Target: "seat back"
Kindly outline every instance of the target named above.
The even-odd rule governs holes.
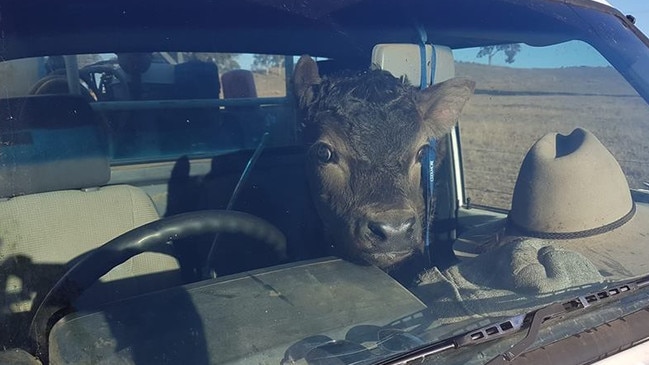
[[[253,73],[249,70],[241,69],[234,69],[226,72],[221,76],[224,98],[257,98],[257,92]]]
[[[46,95],[4,99],[0,100],[0,291],[0,323],[7,323],[8,318],[17,313],[32,313],[40,297],[44,296],[73,260],[127,231],[159,218],[152,201],[142,190],[129,185],[105,186],[110,177],[107,137],[101,123],[96,120],[88,102],[78,95]],[[180,280],[177,261],[172,257],[156,253],[146,253],[137,256],[116,267],[100,280],[112,285],[95,284],[84,296],[86,303],[98,303],[178,284]],[[165,272],[152,281],[142,275]],[[3,327],[0,331],[6,335],[17,330]]]

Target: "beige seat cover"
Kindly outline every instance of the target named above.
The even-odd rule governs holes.
[[[82,254],[91,250],[132,229],[157,219],[158,215],[149,197],[140,189],[124,184],[85,191],[71,190],[50,192],[16,197],[0,202],[0,280],[2,288],[0,303],[4,314],[31,311],[34,297],[44,295],[66,269],[65,264]],[[85,294],[94,302],[102,302],[181,283],[177,261],[172,257],[157,253],[145,253],[136,256],[116,267],[102,278],[102,283],[149,274],[166,272],[170,275],[156,275],[159,280],[153,281],[148,278],[130,280],[127,285],[113,285],[113,289],[101,289],[101,285],[96,285]]]

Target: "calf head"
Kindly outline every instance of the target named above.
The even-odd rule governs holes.
[[[303,56],[297,64],[294,75],[295,90],[303,119],[303,135],[309,146],[307,161],[307,172],[311,193],[334,252],[352,260],[374,264],[385,270],[389,270],[410,257],[423,251],[424,200],[421,163],[431,139],[437,139],[448,133],[456,121],[461,110],[473,91],[474,82],[464,79],[453,79],[423,90],[404,84],[386,71],[374,70],[355,75],[325,78],[320,79],[316,63],[309,57]]]

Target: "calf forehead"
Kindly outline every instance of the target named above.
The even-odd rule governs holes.
[[[419,143],[421,128],[421,119],[415,103],[413,89],[404,85],[392,76],[383,72],[372,72],[355,77],[327,80],[320,86],[318,101],[312,107],[319,114],[310,116],[319,121],[319,129],[324,134],[336,134],[336,139],[347,144],[363,157],[374,155],[381,156],[387,153],[410,153],[411,145]]]
[[[338,140],[348,145],[350,149],[356,152],[361,159],[380,160],[387,158],[396,158],[402,155],[411,154],[414,147],[420,140],[420,125],[417,114],[382,110],[374,111],[365,108],[364,112],[354,115],[337,116],[323,126],[325,131],[329,128],[331,132],[336,133]]]

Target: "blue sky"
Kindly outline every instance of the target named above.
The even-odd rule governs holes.
[[[625,14],[630,14],[636,17],[636,25],[641,31],[647,35],[649,35],[649,1],[645,0],[608,0],[609,3],[618,9]]]
[[[608,62],[591,47],[583,42],[576,41],[550,47],[537,48],[521,45],[521,50],[515,57],[515,62],[511,64],[504,63],[505,56],[501,53],[494,56],[492,62],[495,65],[524,68],[552,68],[566,66],[607,66]],[[636,19],[636,26],[646,34],[649,34],[649,0],[607,0],[624,14],[632,14]],[[454,51],[455,60],[471,62],[488,63],[487,57],[476,58],[478,49]]]
[[[513,63],[508,64],[504,61],[506,56],[501,52],[493,56],[492,63],[494,65],[518,68],[552,68],[574,66],[608,66],[609,64],[598,52],[589,45],[580,41],[572,41],[567,43],[546,47],[532,47],[522,44],[520,52],[516,54]],[[488,64],[488,57],[476,58],[479,48],[472,49],[456,50],[453,51],[455,60]]]

